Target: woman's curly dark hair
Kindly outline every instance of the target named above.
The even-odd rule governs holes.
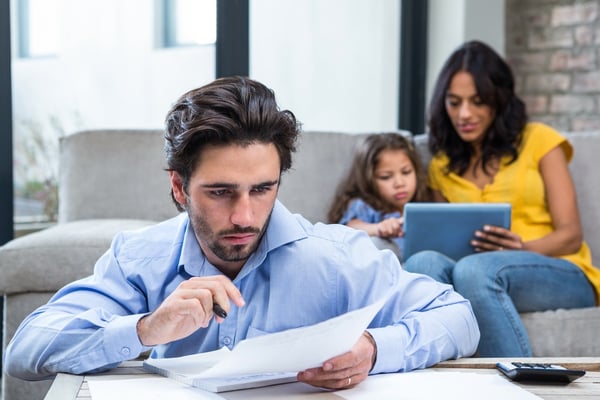
[[[483,103],[491,107],[495,114],[493,122],[488,129],[482,142],[481,163],[485,173],[490,161],[506,156],[510,156],[509,164],[518,158],[518,148],[522,139],[522,132],[528,119],[524,102],[516,96],[514,89],[514,77],[509,65],[489,46],[479,41],[470,41],[465,43],[452,53],[442,68],[437,80],[429,107],[429,148],[433,156],[443,151],[449,159],[448,172],[454,172],[461,175],[467,170],[473,150],[471,146],[459,137],[446,111],[446,96],[452,78],[460,71],[468,72],[473,77],[478,95]]]

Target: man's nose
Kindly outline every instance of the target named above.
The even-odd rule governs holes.
[[[249,194],[245,193],[247,194],[242,194],[238,197],[236,199],[233,205],[233,209],[231,215],[231,223],[237,226],[246,227],[252,225],[252,214],[251,203]]]

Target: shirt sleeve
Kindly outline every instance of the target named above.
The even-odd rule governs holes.
[[[59,372],[82,373],[93,372],[113,368],[123,361],[133,359],[148,348],[142,345],[137,335],[137,322],[148,311],[142,306],[145,302],[142,295],[135,290],[123,276],[114,253],[114,241],[111,249],[98,260],[93,276],[74,282],[64,287],[45,305],[39,308],[24,320],[6,349],[5,368],[10,375],[29,380],[36,380],[51,376]],[[93,308],[85,308],[83,304],[94,304]]]
[[[375,250],[360,238],[359,234],[347,245],[348,265],[360,259],[360,264],[377,269],[376,279],[371,273],[368,285],[353,289],[353,295],[348,297],[352,299],[363,299],[392,291],[392,295],[370,324],[368,330],[375,340],[377,347],[377,359],[371,373],[401,372],[428,367],[444,360],[468,356],[472,355],[476,350],[480,335],[479,329],[469,301],[453,290],[452,286],[440,283],[425,275],[409,273],[401,268],[396,257],[392,252]],[[360,285],[361,280],[353,276],[354,285]],[[339,303],[349,300],[342,298]]]
[[[356,199],[351,201],[346,211],[338,223],[345,225],[349,222],[354,219],[358,219],[364,222],[371,223],[375,223],[380,222],[381,218],[381,213],[375,210],[369,205],[361,199]]]
[[[540,123],[531,123],[526,126],[524,134],[525,141],[523,153],[531,152],[536,163],[551,150],[560,145],[568,162],[570,162],[573,156],[573,148],[566,138],[553,128],[547,125]]]

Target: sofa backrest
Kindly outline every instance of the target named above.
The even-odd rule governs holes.
[[[573,146],[574,150],[573,158],[570,164],[570,171],[575,184],[581,221],[583,226],[584,234],[584,239],[590,247],[592,252],[594,265],[600,268],[600,177],[595,168],[600,164],[600,132],[597,131],[593,132],[577,132],[565,133],[566,137]]]
[[[168,175],[165,170],[163,134],[161,130],[90,130],[63,137],[61,141],[59,189],[59,221],[64,222],[85,219],[118,218],[141,219],[160,221],[176,215],[177,211],[171,200]],[[354,148],[367,134],[355,134],[307,131],[302,133],[293,161],[292,169],[283,175],[278,198],[293,212],[300,213],[313,222],[326,221],[326,213],[338,184],[350,164]],[[577,192],[580,214],[586,240],[596,257],[600,257],[600,178],[595,174],[596,159],[600,154],[600,132],[574,132],[565,134],[574,147],[574,157],[570,165]],[[427,164],[430,159],[426,135],[416,135],[414,141],[423,161]],[[600,267],[600,259],[596,258],[595,263]]]
[[[165,170],[164,143],[162,130],[88,130],[63,137],[60,142],[59,177],[59,223],[85,219],[124,218],[160,221],[176,215],[177,211],[171,200],[168,174]]]

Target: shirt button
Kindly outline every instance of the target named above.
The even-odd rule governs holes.
[[[129,356],[131,351],[130,350],[128,347],[123,347],[121,350],[121,354],[125,356]]]
[[[228,345],[231,344],[231,338],[229,337],[224,337],[222,341],[224,345]]]

